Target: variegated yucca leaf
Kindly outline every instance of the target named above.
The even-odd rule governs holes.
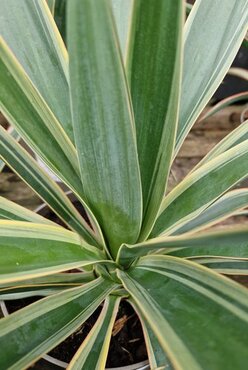
[[[76,150],[68,137],[63,130],[53,113],[49,108],[38,91],[13,54],[3,39],[0,39],[0,77],[2,82],[0,92],[1,103],[0,107],[10,123],[15,127],[20,135],[28,142],[31,147],[54,172],[70,186],[78,192],[82,192],[79,176],[79,170]],[[15,105],[18,100],[19,104]]]
[[[81,370],[82,368],[89,369],[104,370],[107,358],[109,344],[110,346],[111,335],[121,298],[121,297],[110,295],[105,301],[100,315],[94,326],[91,330],[86,339],[82,344],[71,361],[68,367],[68,370]]]
[[[46,298],[27,307],[7,317],[0,321],[0,327],[1,335],[0,339],[1,347],[1,357],[0,362],[1,368],[5,369],[9,368],[22,369],[30,365],[45,352],[51,348],[55,347],[58,343],[67,337],[74,331],[81,326],[84,321],[90,316],[101,303],[109,293],[115,289],[117,285],[100,277],[93,281],[82,286],[65,291]],[[18,340],[22,336],[22,343]],[[9,345],[10,341],[12,344],[11,348]],[[32,341],[28,340],[32,336]]]
[[[194,6],[186,6],[183,0],[1,0],[0,91],[2,112],[15,129],[13,133],[0,127],[0,159],[27,183],[63,222],[63,226],[0,196],[0,300],[8,301],[32,297],[38,301],[0,320],[0,369],[25,370],[79,329],[84,330],[85,321],[94,313],[96,321],[86,338],[80,345],[67,367],[72,370],[105,370],[116,315],[123,300],[132,305],[142,325],[150,368],[174,370],[244,370],[248,362],[248,290],[220,274],[248,276],[248,226],[207,230],[230,216],[247,214],[248,188],[229,190],[248,175],[248,120],[224,138],[172,191],[167,192],[167,182],[173,160],[190,129],[229,69],[246,33],[248,18],[248,0],[196,0]],[[61,188],[17,141],[17,132],[35,153],[75,196],[75,206]],[[248,96],[244,93],[224,100],[208,111],[209,116],[227,105]],[[55,22],[61,29],[68,48],[68,54]],[[84,220],[79,205],[83,208],[88,217]],[[183,28],[185,12],[190,13]],[[66,19],[62,15],[66,6]],[[6,316],[6,307],[2,304]]]
[[[226,107],[231,105],[235,103],[240,103],[243,101],[247,101],[248,99],[248,92],[242,92],[230,96],[222,100],[209,109],[204,115],[202,115],[198,121],[199,122],[203,121],[207,118],[210,117],[219,111],[225,108]]]
[[[116,256],[120,244],[124,238],[131,243],[136,241],[140,231],[142,207],[141,188],[132,109],[116,34],[113,17],[109,1],[104,1],[74,0],[69,2],[68,11],[68,44],[70,59],[70,90],[72,105],[73,122],[83,187],[87,201],[101,225],[110,247],[112,257]],[[83,57],[87,54],[87,58]]]
[[[16,130],[11,127],[9,127],[7,131],[8,131],[8,132],[15,140],[19,141],[20,137],[18,133],[17,134]],[[0,158],[0,174],[5,166],[4,160],[3,162]]]
[[[22,0],[18,1],[12,0],[3,0],[1,3],[0,28],[0,32],[3,38],[8,45],[43,98],[69,136],[72,141],[74,140],[70,109],[68,79],[68,54],[47,5],[45,0],[31,1]],[[54,0],[49,0],[51,4]]]
[[[133,16],[128,45],[126,67],[134,113],[139,161],[143,196],[143,224],[139,239],[145,239],[149,234],[156,218],[167,182],[172,157],[177,126],[181,80],[182,52],[183,5],[183,1],[157,0],[155,7],[153,0],[134,2],[133,11]]]
[[[5,197],[0,197],[0,220],[7,220],[26,221],[36,223],[52,225],[57,226],[57,224],[46,218],[41,216],[35,212],[29,210],[11,201],[4,198]]]
[[[134,308],[140,319],[142,326],[145,341],[149,360],[149,364],[152,370],[153,369],[162,369],[164,368],[168,370],[172,370],[174,369],[168,359],[156,336],[148,323],[140,310],[133,300],[130,297],[129,300],[128,300]]]
[[[244,208],[248,206],[248,188],[233,190],[228,192],[203,211],[200,215],[194,218],[180,228],[176,230],[173,235],[177,235],[189,232],[202,230],[214,225],[219,222],[224,220],[229,217],[233,215],[239,214],[238,212]]]
[[[154,237],[161,234],[170,234],[175,231],[193,218],[197,216],[203,211],[220,196],[244,178],[248,176],[248,140],[246,140],[221,154],[197,169],[188,176],[165,197],[161,205],[160,213],[152,231],[150,237]]]
[[[223,139],[202,159],[192,171],[193,171],[200,167],[204,164],[215,158],[229,149],[236,146],[237,145],[242,142],[248,140],[248,120],[247,120],[239,126]]]
[[[0,300],[8,300],[24,298],[30,297],[43,296],[47,296],[69,288],[73,288],[94,280],[95,278],[93,271],[87,272],[78,272],[73,274],[69,272],[67,273],[58,273],[27,280],[5,283],[0,285]]]
[[[31,156],[17,143],[6,132],[1,126],[0,128],[0,157],[16,172],[55,212],[67,225],[84,237],[86,241],[92,244],[97,244],[104,245],[101,232],[93,215],[84,202],[82,202],[85,208],[89,213],[95,233],[92,230],[84,219],[80,215],[57,184],[49,177],[45,171],[41,169]]]
[[[248,25],[248,0],[223,0],[220,4],[220,0],[207,1],[203,0],[196,0],[195,4],[186,22],[184,33],[184,49],[183,76],[179,120],[175,150],[175,155],[177,154],[185,138],[201,112],[208,102],[222,81],[225,75],[228,71],[234,58],[237,53],[246,33]]]
[[[0,271],[0,283],[13,282],[56,273],[106,260],[104,254],[98,249],[83,242],[77,234],[66,230],[60,227],[54,226],[16,221],[0,220],[0,246],[1,254],[7,256],[1,260]],[[30,256],[30,250],[32,250],[32,254]]]
[[[206,232],[198,234],[193,234],[189,233],[184,235],[159,237],[134,245],[123,244],[119,251],[118,260],[120,264],[128,266],[137,258],[150,253],[167,254],[171,254],[182,257],[196,256],[204,254],[209,255],[239,257],[248,258],[248,232],[247,228],[232,228],[231,230]]]
[[[164,256],[148,256],[142,258],[138,264],[127,272],[119,271],[118,275],[126,288],[156,335],[162,347],[167,354],[173,366],[177,369],[192,369],[196,370],[205,369],[206,360],[210,369],[228,369],[235,368],[242,369],[248,358],[246,343],[248,336],[248,307],[247,290],[235,283],[195,263],[174,257]],[[230,348],[235,349],[232,353],[232,357],[227,355]],[[223,341],[223,336],[229,339]],[[218,348],[218,354],[216,357],[216,348]],[[218,326],[218,335],[215,331]]]
[[[192,261],[200,264],[214,270],[215,271],[222,274],[229,275],[248,275],[248,257],[246,258],[239,258],[211,256],[205,256],[201,257],[197,257],[187,258]]]
[[[52,15],[54,16],[55,6],[55,4],[56,0],[46,0],[47,2],[47,4],[49,8]]]

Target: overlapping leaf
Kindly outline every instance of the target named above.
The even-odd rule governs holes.
[[[16,130],[11,127],[10,126],[8,130],[7,130],[10,135],[16,140],[19,141],[20,137],[18,133],[17,134]],[[5,165],[4,161],[0,160],[0,173],[1,173]]]
[[[163,198],[169,171],[177,126],[181,77],[181,66],[183,15],[183,2],[179,0],[162,0],[156,1],[156,7],[153,0],[142,0],[134,2],[134,6],[127,59],[127,73],[129,81],[135,120],[137,143],[142,184],[143,198],[143,224],[140,239],[145,239],[149,233],[157,215],[162,198]]]
[[[189,259],[194,262],[195,262],[214,270],[215,271],[222,274],[231,275],[248,275],[248,255],[247,258],[242,259],[229,257],[222,257],[208,256],[206,257],[193,257]]]
[[[15,281],[19,281],[36,277],[43,276],[91,264],[105,260],[105,256],[100,250],[83,242],[77,234],[66,230],[61,227],[16,221],[12,221],[0,220],[0,249],[1,253],[0,270],[0,284]]]
[[[55,225],[52,221],[41,216],[35,212],[29,210],[15,203],[0,196],[0,219],[14,220],[21,221],[27,221],[31,222],[44,224]]]
[[[14,1],[16,0],[1,0],[0,32],[5,41],[11,49],[29,77],[72,141],[74,140],[71,116],[68,83],[68,56],[62,40],[55,23],[44,0]],[[54,8],[54,0],[49,0],[51,8]]]
[[[116,286],[113,282],[98,278],[98,279],[83,286],[76,288],[48,297],[25,308],[5,318],[0,321],[0,340],[1,350],[0,367],[3,369],[25,369],[43,354],[57,345],[83,324],[86,319],[90,316],[105,298]]]
[[[31,147],[57,176],[82,195],[82,187],[80,179],[78,161],[76,150],[60,125],[56,118],[35,87],[4,41],[0,39],[0,73],[1,83],[0,88],[1,110],[11,124],[15,127],[18,132],[28,143]]]
[[[209,109],[203,116],[202,115],[199,121],[198,119],[198,122],[203,121],[207,118],[210,117],[219,111],[223,109],[228,106],[238,102],[247,101],[248,97],[248,92],[242,92],[230,96],[222,100]]]
[[[248,21],[248,0],[233,0],[235,1],[223,0],[220,4],[220,0],[197,0],[188,18],[185,26],[184,43],[184,51],[183,74],[179,121],[175,152],[176,155],[189,131],[199,115],[210,99],[222,81],[238,51],[247,31]]]
[[[136,311],[138,315],[141,322],[142,327],[148,355],[150,368],[152,369],[165,370],[163,369],[169,370],[173,370],[173,368],[168,359],[156,336],[151,328],[145,319],[143,315],[136,304],[135,303],[130,297],[129,301]]]
[[[216,145],[214,147],[195,167],[191,172],[195,171],[195,170],[224,152],[238,144],[244,142],[242,141],[248,140],[248,120],[247,120],[239,126],[234,130],[232,131],[223,139]]]
[[[111,0],[112,4],[113,12],[115,19],[118,35],[120,45],[123,57],[124,63],[126,62],[128,45],[128,39],[130,28],[133,8],[134,2],[133,0]]]
[[[172,233],[180,227],[197,216],[220,196],[233,186],[239,181],[248,176],[248,140],[246,140],[227,151],[193,172],[188,176],[165,197],[162,203],[160,214],[156,222],[153,230],[150,236],[153,237],[165,233]]]
[[[109,346],[111,338],[112,330],[118,310],[119,305],[120,301],[120,297],[110,295],[105,301],[104,305],[98,319],[85,340],[78,350],[68,366],[68,370],[76,370],[87,369],[104,370],[107,358]]]
[[[115,256],[122,241],[127,240],[132,243],[136,241],[140,230],[142,206],[141,189],[132,113],[124,71],[112,14],[110,1],[71,0],[68,5],[68,43],[70,59],[70,91],[72,103],[73,121],[77,151],[79,158],[83,187],[88,203],[98,220],[107,238],[112,255]]]
[[[206,255],[241,257],[248,258],[248,229],[243,227],[244,228],[234,228],[230,230],[215,231],[192,235],[188,234],[177,236],[172,236],[156,238],[134,245],[129,245],[123,244],[119,251],[118,258],[119,263],[127,266],[137,258],[151,253],[168,254],[172,254],[176,256],[185,257],[191,256]]]
[[[93,272],[87,272],[83,272],[71,273],[59,273],[27,280],[21,281],[11,282],[3,284],[0,284],[0,300],[6,300],[17,299],[36,296],[45,296],[50,295],[63,290],[76,287],[91,281],[95,279],[95,276]]]
[[[173,257],[149,256],[142,259],[133,269],[128,272],[119,271],[118,275],[148,322],[168,356],[173,366],[178,369],[185,369],[185,365],[192,370],[205,369],[207,364],[209,370],[226,369],[234,369],[243,370],[248,360],[248,356],[246,343],[248,339],[248,295],[247,290],[236,283],[194,263]]]
[[[235,214],[240,210],[248,206],[248,189],[238,189],[236,190],[230,191],[221,197],[207,208],[198,216],[181,227],[182,228],[177,229],[173,235],[177,235],[182,234],[187,232],[198,231],[204,229],[213,225]]]
[[[104,243],[101,232],[93,215],[84,203],[83,204],[93,222],[95,233],[93,231],[82,217],[77,211],[60,188],[37,164],[31,156],[14,140],[7,133],[4,129],[0,127],[0,157],[30,186],[54,211],[69,226],[83,236],[84,239],[91,244],[95,245],[99,244],[104,246]]]

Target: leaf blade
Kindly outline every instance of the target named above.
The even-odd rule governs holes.
[[[181,75],[182,34],[183,22],[183,2],[179,0],[175,1],[167,0],[156,1],[156,7],[152,0],[134,2],[132,25],[129,40],[126,66],[134,112],[139,160],[141,176],[143,197],[143,222],[140,239],[144,239],[149,233],[159,209],[165,191],[174,145],[178,116]]]
[[[88,243],[95,245],[104,245],[104,241],[100,229],[95,221],[94,226],[96,236],[82,217],[76,210],[63,192],[59,187],[46,173],[26,151],[8,135],[4,129],[0,126],[0,157],[29,185],[54,211],[58,216],[64,220],[67,225],[78,232]],[[92,220],[95,220],[94,216],[85,203],[80,199]]]
[[[228,192],[203,211],[201,214],[178,229],[176,231],[173,235],[177,235],[182,234],[186,232],[198,231],[204,229],[213,225],[235,214],[240,210],[248,206],[248,189],[243,189],[233,190]]]
[[[88,203],[99,221],[108,240],[112,255],[115,256],[120,243],[125,239],[133,241],[137,239],[141,221],[141,190],[137,154],[133,126],[133,120],[127,87],[111,10],[110,3],[106,1],[94,2],[87,0],[80,1],[74,0],[69,2],[68,13],[68,40],[70,59],[70,88],[76,144],[78,150],[82,181],[84,190]]]
[[[118,262],[124,266],[128,266],[136,259],[150,253],[169,254],[181,257],[197,256],[203,254],[207,254],[221,256],[239,257],[244,258],[248,257],[248,232],[246,228],[233,228],[232,230],[216,231],[208,232],[197,234],[188,234],[176,236],[167,236],[153,239],[134,245],[127,245],[123,244],[118,255]]]
[[[191,172],[195,171],[195,170],[216,157],[221,154],[242,142],[248,139],[248,120],[247,120],[239,126],[225,137],[197,164]]]
[[[55,223],[50,220],[43,217],[34,212],[27,209],[15,203],[0,196],[0,219],[17,220],[22,221],[26,221],[44,224],[55,225]]]
[[[234,367],[241,370],[248,359],[245,342],[247,336],[248,314],[247,316],[248,300],[247,290],[226,278],[220,276],[207,269],[180,259],[169,259],[149,256],[145,258],[128,273],[119,272],[119,277],[121,277],[124,285],[131,295],[151,326],[174,366],[179,369],[184,369],[186,365],[191,369],[204,369],[207,360],[209,369],[213,370],[224,368],[230,370]],[[228,316],[230,325],[224,325]],[[228,337],[229,341],[223,341],[223,337]],[[193,321],[194,325],[187,325]],[[163,335],[166,331],[167,335]]]
[[[235,1],[231,3],[227,0],[222,1],[221,8],[218,0],[198,0],[192,9],[186,23],[185,30],[184,53],[184,66],[180,113],[176,145],[174,156],[177,154],[187,134],[201,112],[223,79],[229,68],[246,34],[248,19],[248,4],[247,0]]]
[[[72,141],[72,143],[74,139],[69,99],[68,76],[68,55],[56,25],[45,1],[41,0],[37,1],[33,0],[27,2],[11,0],[3,0],[1,5],[0,26],[0,33],[20,63],[39,92],[59,121]],[[54,1],[50,1],[54,9]]]
[[[2,256],[0,277],[1,283],[24,280],[34,277],[44,276],[53,273],[64,271],[104,260],[104,255],[100,250],[81,241],[80,237],[75,233],[66,230],[56,226],[37,224],[20,221],[10,221],[2,220],[0,223],[0,233],[1,237],[0,246]]]
[[[148,355],[150,368],[153,369],[162,370],[166,369],[167,370],[173,370],[172,366],[169,362],[168,358],[165,353],[154,333],[136,304],[135,303],[132,298],[129,298],[128,300],[135,310],[138,315],[141,322],[142,327]]]
[[[239,144],[218,156],[195,171],[188,176],[165,197],[162,204],[160,213],[150,237],[165,233],[171,233],[193,218],[197,216],[221,195],[228,190],[238,182],[247,177],[248,173],[247,158],[248,160],[248,139]]]
[[[97,321],[85,340],[76,353],[69,364],[68,370],[80,370],[84,368],[87,369],[104,370],[107,359],[108,349],[110,342],[112,330],[114,323],[118,310],[119,305],[121,298],[116,296],[112,296],[110,295],[105,301],[102,311]]]
[[[24,369],[43,354],[51,349],[77,329],[95,310],[110,292],[115,288],[115,283],[98,278],[97,280],[87,284],[83,287],[76,288],[48,297],[21,310],[5,318],[0,321],[1,335],[1,356],[0,363],[2,368],[17,369]],[[32,338],[30,342],[30,334]]]
[[[0,39],[0,53],[1,57],[0,64],[1,90],[0,88],[1,100],[1,110],[22,137],[30,146],[34,151],[58,177],[63,179],[67,184],[72,186],[80,193],[82,193],[82,186],[80,181],[77,154],[74,147],[57,120],[15,57],[2,38]]]
[[[201,257],[189,258],[191,262],[192,261],[198,263],[215,271],[222,274],[229,275],[248,275],[248,256],[245,260],[245,258],[241,259],[228,257],[221,257],[210,256],[206,257]]]

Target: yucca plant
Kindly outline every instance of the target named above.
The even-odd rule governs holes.
[[[141,320],[151,369],[220,370],[244,370],[248,362],[248,294],[247,289],[220,274],[248,274],[248,227],[207,231],[203,230],[248,206],[248,189],[227,191],[248,175],[248,121],[241,125],[213,149],[181,183],[168,193],[167,183],[173,161],[190,129],[226,74],[245,35],[248,17],[248,0],[197,0],[184,26],[185,9],[183,0],[68,0],[67,5],[67,38],[69,57],[45,0],[1,0],[0,92],[2,112],[17,131],[33,150],[76,196],[87,212],[91,225],[87,223],[60,188],[38,165],[34,159],[4,129],[0,127],[0,156],[47,204],[68,225],[66,229],[45,218],[0,197],[0,298],[5,300],[38,295],[44,298],[0,320],[0,369],[25,369],[79,328],[98,307],[102,307],[98,320],[70,363],[68,369],[104,369],[113,326],[120,302],[125,299],[132,305]],[[79,269],[78,273],[67,273],[72,269]]]

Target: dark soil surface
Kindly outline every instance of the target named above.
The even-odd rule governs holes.
[[[108,358],[106,367],[112,367],[125,366],[144,361],[147,359],[147,354],[142,329],[139,319],[131,306],[126,302],[122,300],[113,330]],[[52,350],[49,354],[50,355],[64,362],[69,362],[75,353],[89,333],[97,319],[101,311],[100,306],[81,327],[63,342]],[[40,299],[35,297],[24,299],[7,301],[6,305],[10,314]]]

